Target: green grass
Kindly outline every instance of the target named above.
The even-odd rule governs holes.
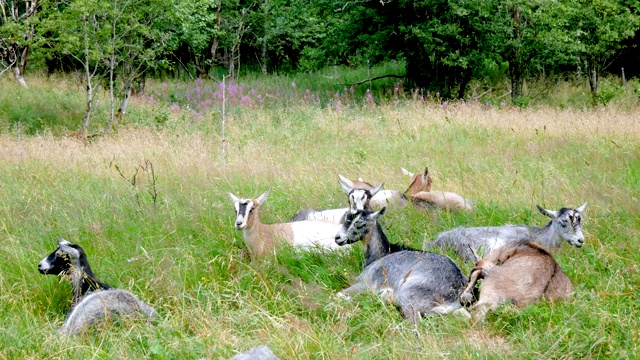
[[[219,115],[215,110],[198,119],[186,110],[170,111],[167,104],[151,104],[135,98],[130,120],[115,133],[84,143],[64,133],[73,129],[61,115],[64,101],[54,102],[54,130],[29,132],[5,126],[0,137],[0,258],[0,359],[37,358],[226,358],[265,343],[281,358],[380,359],[475,358],[638,358],[640,258],[636,249],[640,239],[640,115],[637,110],[622,110],[610,107],[580,111],[575,110],[490,108],[475,104],[392,103],[336,109],[294,103],[285,108],[231,108],[226,124],[227,150],[223,172]],[[343,207],[347,199],[337,185],[337,173],[353,178],[360,176],[373,183],[386,182],[385,188],[404,190],[408,184],[399,167],[417,172],[430,167],[434,189],[458,192],[473,201],[476,209],[469,213],[429,213],[410,208],[388,211],[381,222],[390,240],[418,247],[441,231],[462,225],[474,226],[513,223],[544,224],[546,220],[534,210],[536,204],[553,209],[589,202],[584,219],[586,246],[580,250],[563,244],[555,256],[577,289],[569,301],[551,304],[544,302],[519,310],[505,305],[477,324],[455,316],[430,317],[415,326],[403,321],[399,312],[373,295],[361,295],[348,302],[336,299],[335,293],[352,283],[364,259],[359,246],[343,254],[298,253],[284,246],[276,255],[251,262],[240,232],[233,229],[233,210],[227,191],[246,197],[272,190],[260,216],[264,222],[283,221],[302,208]],[[67,282],[37,273],[37,263],[55,248],[58,235],[83,246],[98,277],[106,283],[132,291],[158,309],[161,318],[151,324],[134,320],[103,324],[79,336],[63,338],[55,334],[70,307],[71,287]],[[53,85],[43,82],[25,104],[25,109],[40,107],[39,98],[53,99]],[[77,91],[66,103],[76,111],[82,95]],[[0,101],[7,108],[14,93],[6,93]],[[158,180],[149,180],[148,159]],[[80,121],[81,113],[71,113],[68,121]],[[154,119],[160,113],[167,115],[160,123]],[[459,264],[468,273],[469,265]]]

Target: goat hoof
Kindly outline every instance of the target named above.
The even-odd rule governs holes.
[[[460,296],[460,302],[465,305],[470,304],[473,302],[473,295],[469,292],[463,292]]]
[[[335,296],[336,298],[341,300],[350,301],[351,299],[351,297],[347,295],[342,292],[338,292]]]

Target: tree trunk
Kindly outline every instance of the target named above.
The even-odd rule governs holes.
[[[459,99],[464,99],[466,89],[471,80],[471,71],[465,70],[460,83],[459,86],[457,97]]]
[[[592,99],[593,105],[597,104],[599,76],[596,62],[590,59],[588,64],[589,74],[589,82]]]
[[[126,114],[128,107],[129,101],[132,91],[132,83],[128,83],[124,92],[122,102],[117,114],[117,118],[118,122],[122,121],[122,120]]]
[[[267,46],[268,12],[268,0],[264,0],[264,23],[263,25],[264,29],[263,38],[261,44],[261,70],[262,74],[267,74]]]
[[[219,46],[219,37],[220,36],[216,35],[213,41],[210,52],[211,52],[211,57],[213,62],[216,63],[218,44]],[[216,11],[216,29],[220,30],[221,20],[221,14],[222,0],[219,0],[218,5]]]
[[[83,120],[82,129],[85,134],[88,127],[92,110],[93,92],[93,88],[91,84],[91,78],[87,76],[87,92],[86,97],[87,105],[84,116]]]
[[[509,62],[509,69],[511,84],[511,92],[512,101],[515,105],[523,94],[523,85],[522,72],[518,60],[514,60]]]
[[[20,67],[18,64],[14,64],[13,68],[13,72],[15,80],[23,87],[26,88],[28,88],[27,84],[21,72]]]
[[[511,95],[513,104],[517,104],[517,103],[523,92],[522,65],[522,60],[520,57],[521,38],[520,27],[521,18],[519,9],[517,7],[513,9],[513,40],[512,38],[514,49],[510,55],[509,64],[509,73],[511,84]]]

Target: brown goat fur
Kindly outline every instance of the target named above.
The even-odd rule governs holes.
[[[570,280],[562,270],[549,252],[540,245],[534,242],[523,242],[517,244],[504,246],[489,253],[485,258],[478,261],[472,270],[469,277],[469,283],[461,295],[461,303],[471,303],[473,299],[473,291],[478,280],[483,278],[479,291],[479,300],[473,307],[476,317],[483,317],[487,311],[497,308],[500,304],[509,301],[520,309],[538,301],[543,297],[549,301],[561,300],[569,297],[574,290]]]
[[[403,174],[407,175],[410,177],[408,189],[404,192],[410,196],[412,196],[419,192],[424,191],[428,192],[431,191],[432,179],[429,175],[428,166],[423,173],[419,174],[414,174],[401,167]]]

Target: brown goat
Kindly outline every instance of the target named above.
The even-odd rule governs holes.
[[[550,301],[568,298],[574,290],[570,280],[562,270],[549,252],[537,243],[528,241],[502,247],[491,252],[484,258],[479,260],[471,271],[468,284],[460,297],[461,302],[469,304],[474,300],[473,292],[479,279],[484,278],[479,289],[479,300],[473,307],[476,317],[482,318],[488,311],[497,308],[500,304],[509,301],[521,309],[544,298]]]
[[[429,169],[425,168],[424,174],[414,174],[403,168],[402,173],[410,177],[410,183],[408,188],[405,193],[416,207],[426,209],[437,209],[454,211],[459,210],[467,211],[472,209],[472,202],[457,194],[452,192],[437,191],[437,190],[432,191],[431,187],[432,183],[432,179],[429,175]]]
[[[404,168],[401,168],[403,174],[410,177],[409,186],[405,192],[408,196],[412,196],[419,192],[423,191],[430,192],[431,190],[432,180],[429,174],[428,166],[422,174],[415,174],[411,172]]]

